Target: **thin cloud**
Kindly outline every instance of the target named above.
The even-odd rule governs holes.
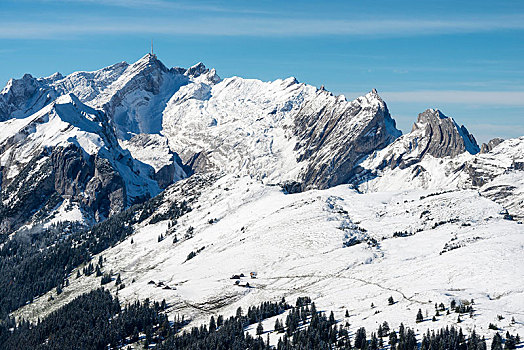
[[[3,20],[0,24],[0,38],[19,39],[52,39],[69,38],[82,35],[133,34],[197,35],[216,36],[296,37],[324,36],[329,35],[367,37],[371,36],[394,37],[483,32],[506,30],[524,30],[524,15],[464,20],[415,20],[407,19],[385,20],[374,19],[364,20],[303,19],[257,17],[249,18],[224,17],[166,18],[156,18],[149,20],[142,17],[125,17],[103,18],[103,21],[90,18],[78,18],[73,22],[60,22],[56,20],[42,21],[15,21]]]
[[[96,5],[118,7],[131,9],[166,10],[202,11],[211,12],[238,13],[247,13],[256,14],[267,13],[267,12],[256,10],[241,9],[237,8],[213,5],[211,4],[191,2],[156,0],[39,0],[40,2],[53,3],[85,4],[92,4]]]

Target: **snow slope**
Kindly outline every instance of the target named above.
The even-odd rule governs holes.
[[[501,206],[471,190],[456,191],[440,194],[417,190],[360,194],[344,185],[324,190],[313,190],[287,196],[277,187],[264,185],[247,177],[226,176],[198,190],[200,194],[191,206],[196,209],[179,219],[174,226],[165,220],[151,225],[146,221],[135,228],[135,233],[125,241],[101,254],[107,259],[104,270],[120,274],[126,287],[118,292],[119,299],[127,302],[148,297],[156,300],[167,299],[171,315],[179,313],[188,315],[197,323],[219,313],[232,314],[238,306],[246,307],[267,300],[277,300],[284,296],[289,300],[302,295],[310,295],[322,309],[335,311],[336,319],[348,321],[352,326],[374,329],[385,320],[396,328],[401,321],[420,331],[456,323],[456,314],[439,316],[437,322],[426,321],[415,325],[415,315],[420,308],[432,318],[435,303],[474,299],[474,317],[464,316],[461,326],[491,336],[488,323],[495,323],[512,333],[524,331],[524,291],[520,282],[524,277],[524,268],[520,263],[524,238],[523,225],[503,218]],[[46,314],[77,295],[100,285],[99,278],[82,276],[79,280],[71,277],[71,283],[60,296],[50,292],[57,300],[50,304],[47,294],[20,310],[16,315],[32,318]],[[184,180],[167,189],[166,203],[157,209],[161,213],[177,195],[176,187],[184,186]],[[247,276],[252,270],[258,273],[258,279],[243,278],[238,287],[230,275],[243,273]],[[193,238],[183,238],[189,227],[193,227]],[[200,251],[193,259],[186,260],[191,251]],[[397,302],[389,307],[387,300],[391,295]],[[353,238],[362,243],[345,246]],[[406,237],[395,237],[395,232],[403,232]],[[496,318],[500,313],[506,318],[502,322]],[[343,316],[347,308],[351,316],[347,319]],[[161,234],[167,237],[159,242],[158,238]],[[513,316],[518,323],[509,324]],[[173,244],[175,234],[179,241]],[[273,322],[265,328],[272,329]]]

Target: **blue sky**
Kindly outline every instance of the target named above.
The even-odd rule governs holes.
[[[418,113],[427,108],[438,108],[461,124],[465,124],[481,143],[497,136],[506,138],[524,135],[524,1],[358,1],[226,1],[110,0],[0,0],[0,85],[27,72],[35,76],[46,76],[58,71],[65,74],[78,70],[93,70],[121,61],[133,62],[149,51],[150,38],[154,38],[156,52],[165,65],[187,67],[199,61],[216,68],[221,77],[240,76],[266,80],[294,76],[300,81],[318,86],[324,85],[328,90],[354,98],[376,88],[387,103],[399,128],[408,133]]]

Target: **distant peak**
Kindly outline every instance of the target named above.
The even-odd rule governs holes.
[[[471,154],[476,154],[480,150],[473,135],[471,135],[465,126],[459,126],[453,118],[447,116],[438,109],[428,109],[419,114],[416,123],[413,125],[412,132],[416,130],[423,130],[430,141],[434,143],[429,153],[436,157],[455,156],[467,150]]]
[[[157,68],[163,71],[167,71],[167,69],[163,63],[158,59],[156,54],[154,54],[148,53],[141,58],[132,65],[133,66],[135,70],[142,70],[146,68]]]
[[[428,108],[430,109],[427,109],[423,112],[418,115],[417,123],[423,122],[427,122],[431,120],[436,120],[440,119],[441,120],[445,119],[449,119],[445,114],[438,109]]]
[[[184,73],[188,76],[197,77],[208,72],[209,71],[206,67],[202,62],[198,62],[198,63],[187,69],[188,70]]]
[[[382,104],[384,103],[384,102],[380,96],[375,88],[372,89],[372,90],[362,97],[365,98],[368,102],[373,103],[379,102],[377,103]],[[361,96],[360,98],[362,98]]]
[[[151,61],[158,60],[157,56],[156,55],[156,54],[147,53],[147,54],[142,57],[139,61]]]

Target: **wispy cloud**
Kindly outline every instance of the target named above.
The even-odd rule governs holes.
[[[155,34],[178,35],[235,36],[248,36],[295,37],[335,35],[364,37],[375,36],[394,37],[462,33],[485,32],[503,30],[524,30],[524,15],[507,16],[471,19],[441,20],[388,19],[348,20],[266,17],[219,17],[215,16],[184,18],[159,18],[149,19],[142,17],[106,17],[102,19],[77,17],[74,21],[61,21],[54,19],[47,21],[16,21],[5,19],[0,23],[0,38],[34,39],[56,39],[82,35],[119,34]]]
[[[424,90],[420,91],[411,91],[389,92],[388,91],[380,92],[380,94],[386,101],[395,102],[406,102],[411,103],[415,102],[430,103],[452,103],[461,104],[484,105],[517,106],[524,106],[524,91],[472,91],[450,90]]]
[[[48,3],[88,4],[117,7],[132,9],[165,10],[203,11],[210,12],[239,13],[248,13],[255,14],[268,13],[264,11],[229,6],[219,5],[215,3],[207,3],[203,1],[177,1],[155,0],[39,0],[37,1]]]

